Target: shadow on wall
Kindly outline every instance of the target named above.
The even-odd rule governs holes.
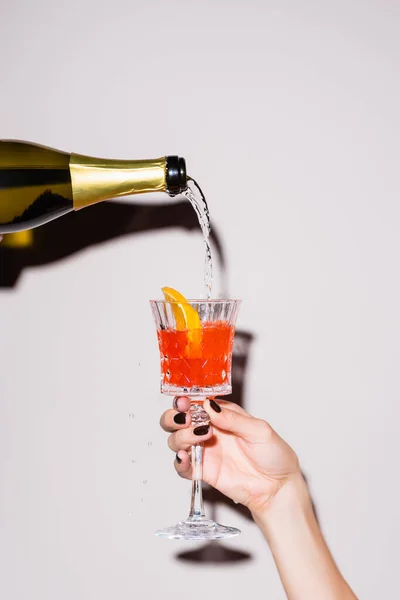
[[[104,202],[74,213],[69,214],[31,231],[29,244],[13,247],[7,244],[7,237],[0,245],[0,288],[11,291],[15,289],[24,269],[37,268],[63,260],[87,248],[105,243],[124,236],[164,229],[178,228],[199,231],[197,216],[186,199],[179,202],[156,204],[129,204],[118,202]],[[232,367],[233,394],[227,398],[245,408],[245,384],[253,335],[247,331],[236,330]],[[250,560],[254,557],[247,552],[231,549],[218,542],[211,542],[195,550],[181,552],[175,557],[180,561],[202,564],[224,564]],[[229,506],[233,512],[251,520],[251,515],[245,507],[236,504],[211,487],[205,487],[204,496],[211,517],[217,521],[217,506]],[[214,228],[212,228],[211,239],[215,257],[219,260],[222,280],[221,291],[226,295],[226,264],[222,243]]]
[[[103,202],[86,209],[71,213],[32,230],[30,243],[25,246],[10,247],[13,234],[4,237],[4,241],[0,245],[0,288],[15,288],[24,269],[34,268],[53,263],[71,256],[84,249],[122,237],[139,233],[171,228],[180,228],[200,231],[196,215],[186,199],[180,202],[156,204],[127,204],[119,202]],[[211,235],[211,239],[221,265],[221,272],[225,273],[225,260],[219,236],[214,230]]]
[[[14,290],[24,270],[30,268],[37,268],[63,260],[87,248],[108,242],[120,237],[164,229],[181,228],[200,232],[197,217],[192,207],[186,200],[179,202],[156,204],[129,204],[118,202],[103,202],[84,210],[70,213],[43,226],[33,229],[24,240],[24,236],[5,237],[4,242],[0,244],[0,288]],[[232,373],[233,392],[230,399],[240,405],[244,404],[244,386],[248,355],[253,335],[249,333],[237,330],[234,347]],[[214,542],[193,552],[183,552],[177,558],[184,561],[222,563],[249,560],[252,555],[238,550],[234,551]],[[250,517],[250,513],[243,507],[234,503],[212,488],[206,488],[203,494],[215,519],[217,506],[223,504],[228,505],[235,511]],[[227,291],[225,283],[226,275],[225,257],[221,241],[213,226],[211,237],[215,258],[219,259],[222,282],[221,288],[224,295]],[[17,245],[19,238],[25,241],[25,245]],[[17,244],[12,246],[13,241]]]
[[[18,234],[6,236],[0,246],[0,288],[14,291],[25,269],[36,268],[58,262],[88,248],[125,236],[165,229],[178,228],[200,232],[197,216],[187,199],[176,202],[155,204],[110,202],[103,202],[84,210],[73,212],[30,231],[28,236]],[[243,405],[243,392],[244,376],[247,359],[247,350],[252,336],[244,332],[237,332],[235,344],[232,375],[234,392],[230,400]],[[220,262],[222,282],[221,290],[226,293],[225,277],[226,273],[225,256],[220,238],[212,226],[211,239],[215,257]],[[223,502],[228,503],[236,510],[242,509],[214,490],[208,488],[205,492],[205,497],[214,512],[216,505]],[[218,549],[213,546],[212,554],[216,561],[243,559],[244,553]]]

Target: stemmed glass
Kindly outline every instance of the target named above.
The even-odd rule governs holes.
[[[190,409],[193,425],[196,427],[209,424],[209,417],[203,406],[204,399],[226,394],[232,393],[231,376],[232,350],[237,316],[241,300],[186,300],[199,314],[201,329],[182,329],[181,325],[177,327],[176,316],[182,303],[155,300],[150,302],[156,326],[160,355],[161,377],[161,392],[168,395],[188,396],[191,402]],[[192,472],[192,492],[189,516],[174,526],[157,531],[156,535],[170,539],[209,540],[234,536],[240,533],[238,529],[218,524],[205,516],[202,489],[203,444],[195,444],[191,450]]]

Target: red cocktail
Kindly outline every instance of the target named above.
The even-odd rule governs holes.
[[[161,360],[162,385],[184,388],[204,388],[209,386],[216,387],[231,385],[230,379],[232,350],[234,337],[234,326],[222,321],[202,322],[201,329],[180,331],[172,328],[157,331]]]

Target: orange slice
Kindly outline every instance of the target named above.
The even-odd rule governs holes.
[[[175,319],[177,330],[186,330],[201,329],[201,325],[200,318],[196,310],[189,304],[184,296],[175,289],[167,287],[163,287],[162,290],[166,301],[172,303],[172,308]]]
[[[200,317],[197,311],[190,305],[185,297],[181,293],[174,289],[169,287],[163,287],[162,291],[167,302],[171,302],[172,309],[175,319],[176,329],[181,331],[188,330],[188,345],[186,351],[187,356],[193,358],[201,356],[201,350],[202,334]]]

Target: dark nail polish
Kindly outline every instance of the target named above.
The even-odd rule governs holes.
[[[218,403],[211,399],[210,401],[210,405],[213,410],[218,413],[220,413],[222,409]]]
[[[208,425],[205,425],[197,427],[193,430],[194,435],[201,436],[207,434],[209,430],[210,426]]]
[[[177,411],[178,406],[177,405],[179,397],[175,397],[173,401],[173,409],[174,407]]]
[[[186,414],[184,413],[176,413],[178,414],[174,415],[174,421],[175,423],[180,425],[185,424],[186,420]]]
[[[179,454],[176,454],[176,461],[179,465],[180,464],[182,463],[182,459],[177,455]]]

